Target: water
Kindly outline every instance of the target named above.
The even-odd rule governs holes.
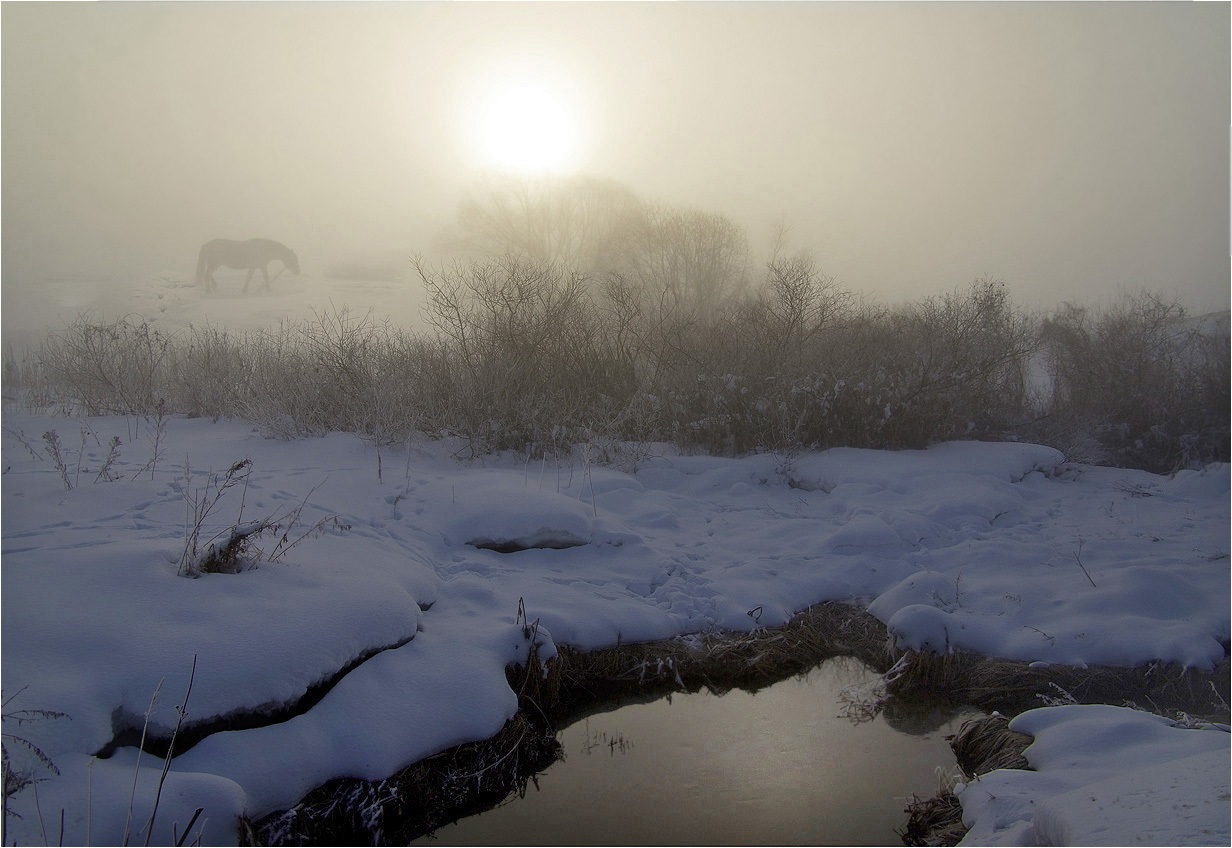
[[[776,844],[901,845],[894,828],[906,825],[905,802],[909,795],[930,796],[938,789],[938,768],[954,769],[954,758],[945,739],[975,712],[936,709],[888,711],[862,724],[845,717],[842,691],[871,685],[876,675],[855,660],[831,659],[804,677],[786,680],[754,694],[736,690],[719,697],[706,692],[626,705],[582,719],[559,732],[566,758],[542,772],[523,798],[514,798],[499,807],[442,828],[412,844],[463,845],[571,845]]]

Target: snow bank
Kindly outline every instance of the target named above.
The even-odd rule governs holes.
[[[245,712],[283,710],[268,726],[212,733],[174,760],[154,842],[208,801],[206,842],[235,841],[234,818],[288,806],[313,786],[336,776],[381,777],[447,746],[492,735],[517,707],[502,670],[530,650],[521,626],[534,621],[546,656],[560,643],[586,649],[721,628],[741,630],[784,623],[794,612],[825,599],[866,602],[904,647],[965,650],[1035,662],[1127,665],[1162,659],[1207,668],[1221,658],[1229,630],[1228,467],[1163,478],[1139,472],[1063,466],[1056,451],[1031,445],[964,443],[903,452],[835,450],[796,459],[677,456],[665,448],[634,475],[565,460],[534,463],[499,457],[461,464],[442,445],[422,444],[384,460],[380,478],[373,447],[346,434],[291,442],[269,441],[241,422],[172,419],[161,439],[156,467],[147,423],[107,417],[83,422],[9,414],[4,431],[2,647],[6,710],[57,710],[71,717],[4,726],[38,747],[62,769],[39,788],[44,813],[66,809],[66,842],[117,842],[123,836],[111,807],[131,787],[136,757],[129,748],[104,761],[89,759],[124,728],[139,728],[157,686],[164,684],[149,721],[159,735],[174,728],[194,656],[197,670],[185,722],[207,727]],[[331,515],[346,527],[305,539],[280,558],[234,575],[176,576],[185,538],[186,502],[209,478],[244,457],[253,461],[246,488],[229,492],[206,522],[203,540],[236,524],[302,509],[300,531]],[[15,796],[19,842],[42,841],[32,793]],[[38,435],[59,430],[72,486],[67,488]],[[113,434],[124,442],[111,482],[95,481]],[[307,709],[299,700],[315,686],[321,699]],[[146,756],[141,781],[162,766]]]
[[[970,829],[961,845],[1229,845],[1229,809],[1232,751],[1227,726],[1187,728],[1165,718],[1125,708],[1098,705],[1041,708],[1019,715],[1009,727],[1035,737],[1025,754],[1034,771],[1000,770],[986,774],[961,790],[963,820]]]

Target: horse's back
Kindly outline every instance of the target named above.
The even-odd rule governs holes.
[[[218,258],[236,255],[240,252],[241,247],[244,243],[233,240],[225,239],[213,239],[202,245],[200,252],[200,256],[208,258]]]
[[[263,263],[271,253],[271,246],[277,244],[266,239],[233,240],[229,239],[213,239],[202,246],[201,255],[233,268],[248,267],[253,263]]]
[[[278,242],[269,239],[255,238],[242,241],[226,239],[215,239],[205,243],[202,247],[199,256],[199,277],[203,273],[207,274],[220,265],[235,269],[259,269],[264,270],[270,261],[280,260],[295,273],[299,273],[298,260],[290,249]]]

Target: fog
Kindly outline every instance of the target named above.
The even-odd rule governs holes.
[[[3,313],[5,331],[31,325],[48,278],[72,279],[84,289],[125,286],[156,272],[191,280],[198,247],[209,238],[269,237],[295,247],[307,275],[334,261],[432,251],[463,194],[484,169],[467,138],[482,89],[513,69],[556,81],[577,125],[577,171],[618,181],[647,199],[724,213],[745,228],[755,257],[767,247],[773,222],[788,222],[794,246],[813,250],[823,269],[853,289],[891,300],[948,290],[984,274],[999,277],[1028,305],[1051,306],[1069,298],[1096,302],[1137,286],[1172,291],[1193,311],[1227,308],[1229,296],[1229,8],[1227,4],[646,4],[292,3],[5,3],[2,9]]]

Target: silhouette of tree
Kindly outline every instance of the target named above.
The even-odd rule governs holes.
[[[448,246],[457,251],[481,257],[493,257],[508,254],[546,264],[557,264],[569,269],[590,272],[601,271],[596,260],[613,236],[642,214],[643,202],[631,191],[615,181],[576,176],[535,178],[489,177],[477,184],[459,206],[455,229]]]
[[[645,208],[641,216],[625,220],[625,226],[607,245],[607,251],[600,259],[601,266],[628,279],[648,297],[659,299],[690,313],[706,314],[745,286],[748,269],[748,243],[742,229],[725,216],[698,210],[654,206]]]

